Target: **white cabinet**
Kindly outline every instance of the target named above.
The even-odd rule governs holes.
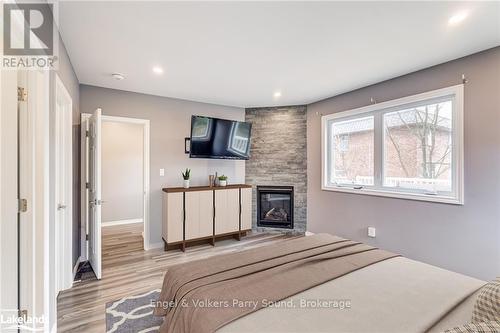
[[[192,187],[188,189],[178,188],[163,188],[163,217],[162,234],[166,249],[178,245],[183,250],[190,241],[208,240],[213,244],[217,237],[231,235],[238,239],[252,228],[252,188],[247,185],[231,185],[224,188]]]
[[[216,235],[219,235],[233,232],[239,230],[239,220],[240,216],[239,207],[239,189],[230,189],[226,190],[215,190],[215,231]]]
[[[186,215],[185,232],[186,240],[207,237],[213,235],[213,191],[194,191],[185,193],[185,213]]]
[[[252,229],[252,188],[241,188],[241,230],[248,230]]]

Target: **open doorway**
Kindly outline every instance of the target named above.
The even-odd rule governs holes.
[[[126,257],[132,250],[149,249],[149,120],[100,115],[100,109],[93,115],[82,114],[82,132],[88,132],[87,139],[82,139],[82,221],[85,221],[85,235],[88,235],[85,249],[81,253],[86,253],[95,275],[99,279],[104,275],[103,270],[112,266],[115,259]]]
[[[144,222],[144,134],[144,128],[143,124],[103,117],[101,132],[101,145],[102,159],[101,163],[102,195],[103,200],[102,211],[102,265],[104,270],[117,257],[125,256],[132,251],[143,248]]]

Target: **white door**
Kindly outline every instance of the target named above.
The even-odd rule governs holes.
[[[33,241],[33,180],[33,147],[31,143],[32,137],[33,106],[31,103],[33,98],[30,93],[30,105],[28,105],[27,91],[29,90],[28,83],[28,73],[25,71],[18,71],[18,86],[24,93],[19,90],[18,105],[18,189],[19,192],[18,197],[25,203],[24,208],[19,209],[18,218],[18,273],[18,302],[19,310],[24,311],[29,314],[33,313],[32,303],[30,299],[34,291],[32,286],[33,264],[33,249],[32,245]]]
[[[101,196],[101,109],[97,109],[89,119],[89,163],[88,167],[89,173],[89,210],[88,214],[89,220],[89,261],[98,279],[101,279],[101,207],[102,203]]]
[[[70,96],[59,77],[56,75],[55,136],[55,222],[55,231],[56,235],[55,239],[56,289],[55,287],[56,296],[59,291],[71,288],[73,279],[72,232],[72,101]]]

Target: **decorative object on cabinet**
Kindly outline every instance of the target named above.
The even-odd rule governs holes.
[[[218,177],[219,181],[219,186],[225,187],[227,185],[227,181],[228,177],[224,175],[222,175]]]
[[[184,180],[184,184],[183,187],[185,188],[189,188],[190,186],[190,174],[191,170],[187,168],[186,168],[185,172],[182,172],[182,176]]]

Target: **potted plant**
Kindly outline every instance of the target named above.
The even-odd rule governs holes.
[[[228,177],[224,175],[222,175],[218,177],[219,181],[219,186],[225,186],[227,185],[227,181]]]
[[[190,174],[191,170],[187,168],[186,168],[185,172],[182,172],[182,176],[184,180],[184,184],[183,187],[185,188],[189,188],[190,184]]]

